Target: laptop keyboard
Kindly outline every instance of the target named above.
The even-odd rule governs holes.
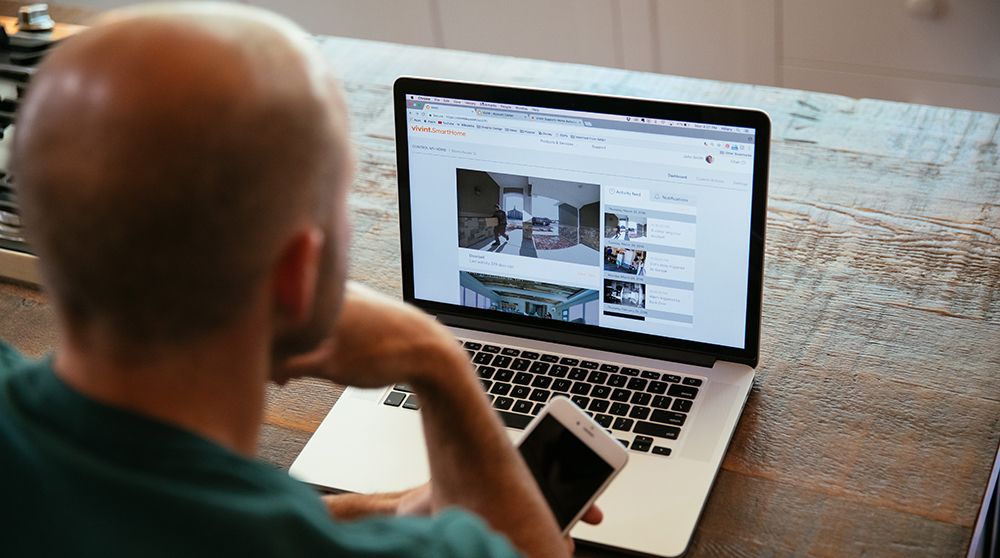
[[[475,367],[492,405],[509,428],[524,429],[552,397],[560,395],[566,396],[618,439],[624,446],[636,451],[670,456],[671,449],[661,444],[677,439],[686,423],[704,379],[667,372],[639,369],[603,361],[591,361],[563,355],[537,352],[516,347],[488,344],[460,339]],[[420,409],[416,396],[406,384],[396,384],[383,401],[385,405],[413,410]]]

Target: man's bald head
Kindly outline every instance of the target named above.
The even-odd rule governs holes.
[[[70,327],[97,325],[131,341],[181,341],[226,325],[245,306],[294,230],[310,222],[328,228],[351,165],[343,106],[332,79],[304,33],[288,21],[262,11],[237,6],[201,3],[135,9],[109,14],[94,27],[60,45],[41,66],[17,118],[13,169],[29,239],[40,255],[43,274]]]

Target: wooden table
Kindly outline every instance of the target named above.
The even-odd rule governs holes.
[[[360,165],[350,202],[354,226],[352,277],[387,293],[400,294],[396,184],[390,89],[395,76],[410,74],[756,107],[769,111],[774,123],[764,294],[763,345],[758,379],[695,536],[690,555],[959,555],[965,552],[1000,436],[1000,118],[996,115],[590,67],[341,39],[322,39],[322,49],[339,70],[348,95]],[[270,390],[260,453],[265,460],[286,468],[339,395],[341,388],[308,379]],[[34,356],[50,350],[57,342],[52,312],[43,295],[23,287],[0,284],[0,335]]]

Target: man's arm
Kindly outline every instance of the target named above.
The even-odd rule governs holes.
[[[465,353],[446,329],[424,313],[355,284],[350,284],[334,337],[315,352],[291,360],[275,371],[277,381],[304,375],[323,377],[342,384],[364,387],[374,387],[403,382],[409,383],[419,398],[431,472],[431,504],[434,511],[450,506],[461,506],[478,514],[528,556],[565,556],[567,549],[554,518],[523,461],[509,440],[499,419],[490,407]]]
[[[416,490],[387,493],[365,494],[348,493],[332,495],[325,495],[321,497],[331,516],[335,519],[345,521],[351,521],[379,515],[396,515],[407,498],[416,492]]]

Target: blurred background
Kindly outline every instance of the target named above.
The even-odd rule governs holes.
[[[285,14],[315,33],[590,64],[721,80],[788,87],[848,95],[1000,112],[1000,0],[433,0],[243,0]],[[53,4],[105,9],[136,2],[127,0],[69,0]]]

